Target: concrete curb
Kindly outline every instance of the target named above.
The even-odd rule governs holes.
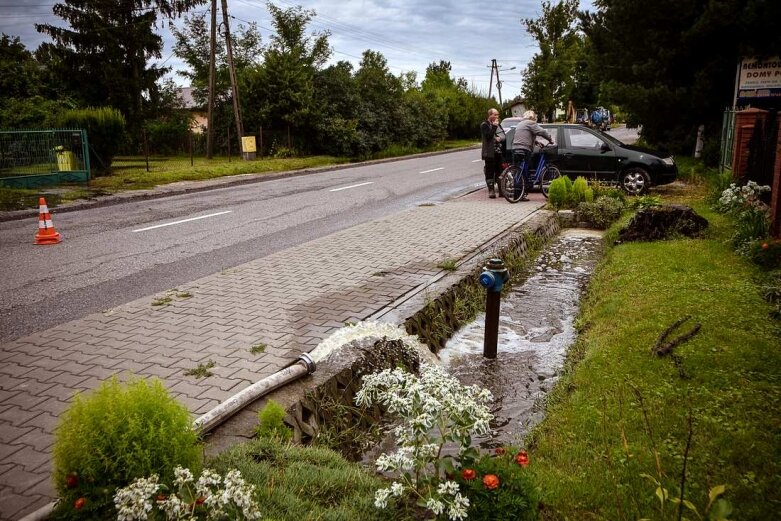
[[[399,161],[412,158],[428,157],[479,148],[475,146],[462,148],[422,153],[412,155],[322,167],[262,174],[241,174],[199,181],[187,181],[157,186],[153,189],[121,192],[105,196],[100,196],[94,199],[81,199],[55,207],[48,206],[57,213],[63,213],[95,208],[105,207],[133,201],[158,199],[178,195],[188,194],[230,187],[301,176]],[[39,209],[24,209],[4,212],[0,212],[0,222],[13,221],[36,217]]]

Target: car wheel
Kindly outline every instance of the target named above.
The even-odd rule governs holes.
[[[625,170],[621,175],[621,186],[626,193],[630,195],[638,196],[643,194],[647,191],[650,184],[650,178],[647,172],[642,168],[635,167]]]

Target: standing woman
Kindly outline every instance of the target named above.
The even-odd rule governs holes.
[[[496,194],[494,186],[501,171],[501,155],[496,153],[498,146],[503,138],[495,134],[498,127],[499,112],[493,108],[488,111],[486,120],[481,123],[482,149],[482,158],[484,161],[484,174],[489,193],[489,198],[496,198]]]

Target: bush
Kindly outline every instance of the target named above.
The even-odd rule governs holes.
[[[553,180],[549,188],[548,197],[549,202],[555,209],[566,208],[568,201],[568,193],[567,182],[570,178],[563,176]]]
[[[773,269],[781,267],[781,239],[766,239],[755,240],[749,244],[747,250],[747,256],[755,263],[767,269]]]
[[[90,162],[91,170],[97,173],[108,174],[113,160],[125,139],[124,134],[126,125],[124,116],[116,109],[107,107],[68,110],[62,113],[56,125],[62,128],[86,129],[90,150]]]
[[[280,404],[273,400],[269,400],[264,407],[258,414],[259,418],[259,424],[256,431],[258,437],[265,438],[275,438],[282,441],[289,441],[292,437],[292,431],[284,422],[285,410]]]
[[[607,229],[613,222],[619,218],[624,209],[624,203],[615,198],[602,196],[592,203],[586,202],[580,203],[577,208],[578,220],[586,222],[598,229]]]
[[[167,118],[151,121],[146,123],[146,139],[148,146],[148,152],[151,154],[172,155],[179,154],[189,151],[191,134],[190,129],[190,124],[191,118],[189,114],[181,113]]]
[[[55,433],[53,477],[61,502],[54,514],[54,519],[114,519],[115,513],[112,499],[115,489],[126,486],[137,478],[157,473],[163,482],[171,483],[174,478],[174,468],[179,465],[193,469],[200,467],[201,452],[188,410],[169,395],[159,380],[147,381],[135,380],[123,385],[115,377],[105,382],[88,396],[77,394],[71,406],[62,416]],[[75,505],[81,500],[81,508]]]
[[[537,493],[527,469],[528,457],[525,451],[507,451],[503,449],[496,449],[500,453],[496,456],[484,455],[471,466],[462,468],[455,478],[470,501],[467,519],[479,521],[507,520],[528,521],[537,519]]]
[[[577,204],[586,200],[585,193],[588,188],[588,183],[584,177],[577,177],[572,186],[572,203]]]

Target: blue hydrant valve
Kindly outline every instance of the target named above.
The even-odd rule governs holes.
[[[498,293],[502,290],[504,283],[509,280],[509,273],[501,259],[495,258],[491,258],[483,269],[484,270],[480,275],[478,279],[479,283],[489,291]]]
[[[485,271],[480,274],[478,281],[481,285],[486,288],[491,288],[496,283],[496,278],[493,273],[489,271]]]

